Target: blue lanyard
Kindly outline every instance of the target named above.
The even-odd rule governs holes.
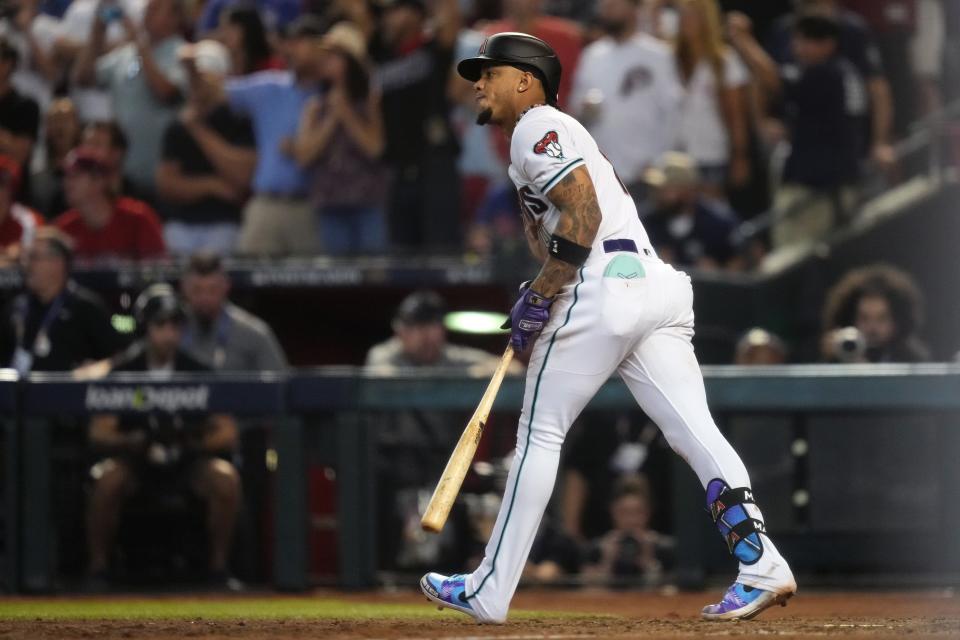
[[[37,339],[42,335],[46,335],[49,329],[59,314],[63,307],[66,297],[66,291],[59,294],[51,303],[40,324],[34,338],[34,343],[31,351],[33,352],[36,347]],[[29,296],[25,296],[17,302],[17,310],[16,327],[17,345],[22,348],[26,330],[26,323],[29,307]]]

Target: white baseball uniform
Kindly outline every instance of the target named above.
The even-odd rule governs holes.
[[[731,487],[749,487],[749,476],[739,457],[718,430],[708,410],[701,373],[690,342],[693,334],[692,289],[689,276],[668,266],[656,256],[630,197],[589,133],[573,118],[549,106],[538,106],[523,115],[512,136],[510,176],[521,194],[524,214],[542,222],[545,239],[555,230],[560,213],[546,195],[575,168],[585,165],[593,181],[603,218],[586,263],[556,297],[546,326],[534,344],[528,370],[514,462],[510,470],[500,511],[481,566],[466,578],[466,596],[482,621],[503,621],[553,489],[564,437],[576,417],[610,375],[618,373],[645,412],[658,424],[673,449],[691,465],[704,486],[713,479],[722,479]],[[776,590],[793,581],[788,566],[764,533],[761,559],[749,565],[741,564],[738,581],[749,586]],[[751,517],[762,518],[754,505],[748,505]]]
[[[605,36],[585,49],[577,66],[570,102],[574,112],[580,117],[626,183],[633,184],[641,179],[644,169],[655,164],[664,152],[671,150],[675,140],[683,91],[672,52],[668,45],[646,34],[637,34],[621,42]]]

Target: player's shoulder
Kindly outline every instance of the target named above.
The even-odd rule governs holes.
[[[521,118],[515,129],[511,138],[511,155],[526,153],[541,154],[540,148],[548,145],[551,141],[556,142],[558,137],[568,135],[579,126],[576,120],[567,114],[553,107],[539,107],[532,110]]]
[[[604,36],[586,46],[582,51],[581,58],[578,68],[586,62],[591,62],[608,57],[614,53],[614,41],[608,36]]]

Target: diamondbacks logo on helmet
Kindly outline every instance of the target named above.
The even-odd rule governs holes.
[[[545,154],[552,158],[560,160],[564,159],[562,148],[559,142],[557,131],[549,131],[534,145],[533,149],[536,154]]]

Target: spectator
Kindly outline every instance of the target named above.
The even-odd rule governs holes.
[[[909,126],[916,118],[919,105],[918,85],[911,59],[911,44],[919,23],[920,3],[916,0],[840,0],[837,4],[861,17],[872,35],[883,66],[884,74],[891,88],[892,110],[893,119],[892,130],[898,135],[906,134]],[[929,44],[936,46],[934,35]],[[942,13],[939,17],[942,26]]]
[[[138,260],[158,257],[164,254],[165,250],[160,223],[155,213],[146,203],[126,197],[118,197],[112,192],[110,167],[101,157],[87,150],[79,149],[68,155],[65,168],[65,190],[68,203],[72,208],[55,220],[54,224],[73,239],[77,257],[83,259],[117,258]]]
[[[101,4],[101,0],[70,0],[60,24],[59,35],[54,44],[53,54],[55,65],[61,68],[68,76],[72,74],[77,61],[90,42],[90,35],[99,14],[103,16],[106,22],[104,38],[106,51],[111,51],[127,43],[129,34],[120,16],[126,16],[134,25],[142,26],[146,0],[108,0]],[[74,102],[82,121],[113,120],[115,115],[110,93],[101,88],[70,83],[69,96]]]
[[[283,69],[283,60],[274,53],[267,36],[267,32],[258,10],[253,6],[236,5],[223,10],[219,19],[220,35],[230,54],[232,74],[242,76],[261,71]]]
[[[187,101],[180,118],[169,125],[163,137],[161,160],[157,168],[157,189],[165,220],[165,241],[172,254],[188,254],[200,250],[207,250],[222,254],[232,253],[239,236],[241,205],[247,194],[247,186],[234,179],[229,167],[222,162],[216,163],[216,154],[209,154],[193,135],[188,122],[200,122],[209,137],[216,136],[221,143],[252,150],[254,143],[252,130],[249,121],[235,114],[201,78],[201,74],[215,75],[222,79],[229,74],[230,64],[229,54],[224,46],[214,40],[204,40],[194,45],[185,45],[181,53],[184,63],[188,67],[189,85]]]
[[[378,492],[378,513],[382,515],[378,544],[379,556],[387,568],[414,563],[422,544],[414,534],[419,530],[416,494],[434,483],[462,428],[462,420],[467,418],[436,410],[397,411],[377,417],[377,484],[385,490]],[[433,368],[452,375],[490,375],[499,362],[497,357],[477,349],[449,344],[443,322],[447,306],[436,292],[422,290],[411,293],[400,303],[393,320],[394,337],[370,348],[365,363],[371,375],[390,375],[402,370]]]
[[[291,71],[262,72],[226,82],[226,95],[230,106],[238,115],[249,117],[252,123],[257,152],[213,137],[209,128],[193,125],[191,132],[216,165],[226,168],[236,184],[253,173],[253,196],[245,206],[237,249],[240,253],[260,255],[309,255],[317,252],[317,237],[315,221],[307,195],[309,184],[309,174],[299,167],[289,154],[291,137],[295,135],[304,106],[311,97],[319,94],[321,65],[317,49],[320,37],[326,32],[323,23],[313,16],[302,16],[291,25],[285,47]]]
[[[20,168],[12,158],[0,155],[0,266],[10,266],[16,264],[22,251],[29,247],[36,231],[44,222],[43,218],[33,210],[16,201],[16,194],[19,190]]]
[[[182,293],[187,306],[187,315],[182,337],[181,346],[187,353],[216,370],[277,371],[287,369],[286,358],[273,331],[264,321],[239,307],[229,301],[230,281],[218,256],[214,254],[195,254],[191,258],[182,282]]]
[[[919,89],[919,100],[914,104],[920,116],[932,114],[942,107],[942,85],[947,32],[945,7],[940,0],[918,0],[916,8],[916,27],[910,45],[911,68]]]
[[[33,242],[24,252],[24,277],[26,291],[15,298],[5,311],[0,343],[0,361],[24,375],[32,371],[69,371],[86,363],[112,356],[123,347],[120,338],[111,325],[109,312],[96,295],[73,282],[70,278],[73,255],[69,238],[56,228],[42,227],[36,231]]]
[[[204,416],[152,412],[126,415],[101,414],[91,417],[89,436],[91,445],[103,458],[91,471],[94,483],[88,506],[88,540],[90,559],[89,571],[96,587],[102,585],[107,577],[110,556],[123,505],[128,500],[143,500],[152,493],[166,496],[181,486],[206,502],[209,545],[209,577],[216,586],[228,587],[232,585],[227,573],[227,561],[234,524],[241,502],[240,478],[234,466],[223,457],[237,448],[238,432],[234,418],[224,414]],[[147,287],[134,304],[134,314],[143,337],[116,362],[114,372],[146,372],[154,380],[164,380],[179,372],[201,372],[207,369],[178,349],[184,318],[184,314],[173,288],[162,283]]]
[[[892,266],[877,264],[850,271],[828,291],[823,314],[824,336],[821,345],[823,360],[835,362],[922,362],[930,359],[929,351],[917,334],[923,320],[923,304],[922,295],[910,276],[903,271]]]
[[[773,365],[784,364],[787,359],[788,352],[783,340],[776,335],[764,329],[757,327],[753,327],[743,334],[736,346],[734,364],[751,366],[756,365]]]
[[[53,85],[57,77],[57,69],[52,56],[53,44],[59,30],[59,21],[39,11],[39,0],[19,0],[4,6],[9,7],[0,18],[0,37],[4,37],[18,52],[19,66],[12,79],[12,83],[21,94],[34,100],[44,112],[51,101]]]
[[[777,218],[771,235],[774,247],[801,245],[819,240],[848,216],[857,198],[854,186],[859,174],[860,127],[856,124],[866,110],[865,97],[859,77],[851,63],[838,55],[839,25],[833,18],[813,13],[803,15],[795,21],[794,57],[798,66],[791,64],[782,67],[778,84],[790,149],[784,168],[780,186],[774,196],[774,208]]]
[[[749,182],[751,173],[749,150],[747,89],[750,78],[738,55],[724,44],[720,10],[716,0],[683,0],[680,4],[680,21],[676,52],[677,66],[685,89],[681,103],[678,147],[686,151],[698,165],[704,189],[715,196],[723,196],[725,184],[735,187],[743,187]]]
[[[732,238],[737,224],[736,216],[716,200],[702,196],[698,171],[692,157],[676,152],[669,152],[663,156],[659,166],[647,172],[647,181],[655,191],[655,210],[643,221],[652,243],[662,259],[675,266],[689,266],[704,270],[733,269],[740,267],[736,248]]]
[[[415,367],[442,367],[474,372],[495,369],[498,361],[496,357],[479,349],[449,344],[443,323],[446,307],[439,295],[430,291],[417,291],[406,297],[398,308],[393,321],[394,336],[370,349],[365,364],[378,373],[391,373],[398,368]]]
[[[203,4],[203,9],[196,29],[197,35],[209,37],[211,31],[222,25],[222,17],[225,12],[237,7],[254,9],[260,14],[262,23],[271,31],[283,32],[293,25],[301,15],[303,3],[297,0],[211,0]]]
[[[592,562],[584,569],[584,575],[587,579],[599,580],[617,585],[636,583],[657,584],[662,577],[664,566],[669,564],[674,551],[674,541],[650,529],[649,524],[652,512],[652,501],[648,483],[641,475],[621,479],[615,489],[610,506],[613,528],[597,540],[591,555]]]
[[[675,65],[667,46],[654,38],[637,30],[637,0],[602,0],[598,5],[598,18],[608,35],[585,48],[574,78],[571,108],[586,125],[636,199],[646,193],[646,189],[642,182],[644,171],[653,166],[664,153],[672,148],[680,102],[681,88]]]
[[[857,154],[869,148],[868,156],[880,167],[889,168],[895,159],[890,140],[893,118],[891,90],[883,71],[881,57],[872,35],[860,17],[841,8],[836,0],[798,0],[796,13],[782,18],[774,26],[767,48],[774,61],[784,69],[792,65],[807,66],[797,56],[797,51],[794,45],[798,22],[814,12],[831,19],[836,26],[835,47],[837,55],[851,63],[865,85],[869,98],[866,109],[859,113],[857,123],[863,131],[859,137],[861,144]]]
[[[320,43],[326,52],[323,59],[323,81],[328,88],[322,101],[315,98],[308,102],[301,117],[300,128],[293,145],[293,153],[299,165],[311,168],[314,173],[312,197],[319,221],[323,252],[334,255],[382,253],[386,248],[386,232],[384,216],[385,187],[388,181],[380,157],[384,147],[383,123],[379,95],[371,90],[366,48],[362,33],[348,23],[342,22],[333,27]]]
[[[21,169],[21,176],[26,168],[38,135],[39,121],[39,109],[37,103],[32,99],[19,93],[12,84],[12,78],[18,66],[19,55],[15,47],[6,39],[0,37],[0,153],[13,159]]]
[[[557,54],[563,70],[559,90],[559,104],[562,108],[568,104],[573,81],[583,46],[583,37],[581,28],[577,23],[567,19],[545,15],[543,8],[544,0],[502,0],[504,19],[486,24],[483,30],[488,35],[501,32],[516,31],[527,33],[548,42]]]
[[[75,80],[82,85],[96,84],[108,90],[111,96],[116,120],[129,140],[129,151],[126,157],[124,171],[140,194],[154,194],[154,167],[160,156],[161,138],[164,130],[176,114],[176,107],[185,91],[186,76],[175,54],[184,41],[182,35],[185,17],[184,0],[149,0],[145,10],[142,30],[127,15],[119,17],[131,41],[100,58],[105,49],[105,32],[112,13],[99,11],[92,27],[89,44],[81,51],[74,70]]]
[[[68,153],[80,144],[81,126],[76,107],[71,98],[56,98],[51,104],[45,115],[44,139],[39,168],[32,173],[30,182],[31,194],[30,201],[44,215],[52,218],[67,209],[63,186],[64,175],[63,170],[64,161]]]
[[[449,118],[450,110],[447,89],[454,47],[461,22],[457,0],[437,0],[430,15],[423,0],[385,0],[380,26],[380,45],[373,51],[377,68],[375,79],[383,92],[383,109],[386,137],[385,160],[393,173],[387,208],[389,233],[392,245],[404,248],[425,247],[433,249],[460,248],[460,225],[456,212],[459,201],[460,181],[456,168],[458,146]],[[430,35],[425,30],[430,17],[435,27]]]
[[[136,185],[124,175],[124,164],[129,145],[127,137],[116,121],[93,121],[84,126],[81,138],[81,145],[103,159],[108,166],[110,187],[113,193],[119,196],[144,199],[139,197],[146,194],[138,194]]]

